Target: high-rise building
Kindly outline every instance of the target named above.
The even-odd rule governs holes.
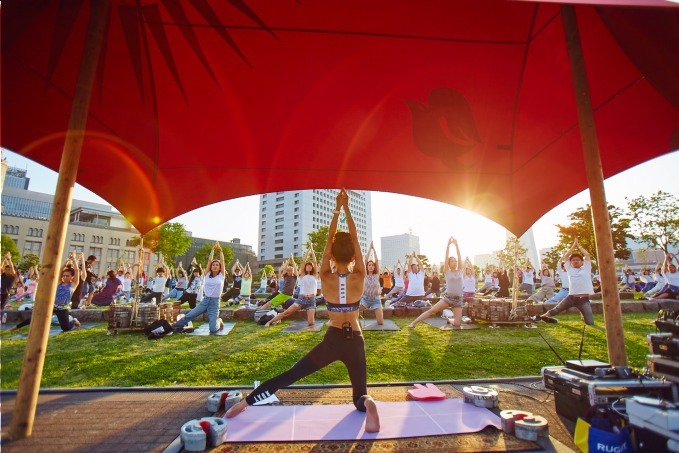
[[[311,190],[291,191],[264,194],[260,195],[259,220],[258,264],[260,268],[267,264],[271,264],[277,269],[281,262],[292,254],[300,257],[305,251],[308,234],[330,224],[336,204],[337,189],[315,189]],[[348,191],[351,213],[356,226],[362,251],[366,251],[372,239],[371,220],[371,204],[370,191]],[[342,217],[338,228],[346,229],[346,222]]]
[[[380,267],[387,266],[392,269],[399,259],[404,264],[406,256],[410,254],[414,251],[418,254],[420,254],[420,246],[419,237],[412,234],[411,232],[405,234],[383,237],[381,239],[381,252]]]

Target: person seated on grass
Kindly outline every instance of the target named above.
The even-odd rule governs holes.
[[[663,270],[663,263],[657,263],[654,273],[655,286],[648,291],[644,294],[644,298],[649,299],[658,293],[662,289],[665,287],[666,283]]]
[[[198,264],[194,258],[191,263],[188,271],[190,276],[187,285],[186,291],[184,291],[179,299],[180,303],[185,303],[186,301],[191,309],[196,307],[197,298],[203,286],[203,278],[204,273],[202,267]]]
[[[555,307],[549,310],[537,319],[550,323],[556,323],[559,321],[554,316],[573,307],[577,308],[580,311],[582,319],[587,325],[594,325],[594,320],[589,295],[594,293],[591,272],[592,267],[590,255],[584,248],[580,246],[576,237],[573,244],[564,254],[562,258],[568,275],[569,285],[569,295],[564,299]],[[575,252],[576,247],[580,252]]]
[[[559,262],[557,271],[561,282],[561,288],[551,297],[543,303],[559,303],[568,296],[569,292],[569,280],[564,261],[560,260]]]
[[[466,267],[464,272],[463,283],[463,300],[468,302],[473,301],[474,297],[476,293],[476,280],[473,269],[470,267]]]
[[[212,248],[207,265],[207,273],[204,278],[203,285],[203,298],[200,303],[181,319],[172,325],[173,329],[178,332],[182,332],[185,326],[195,318],[207,312],[210,335],[214,335],[223,328],[223,323],[219,317],[219,308],[225,275],[224,254],[219,242],[215,242],[215,244]],[[213,259],[215,250],[219,250],[220,259]]]
[[[414,328],[418,323],[431,316],[439,313],[446,308],[452,308],[455,320],[453,326],[460,327],[462,320],[463,280],[462,262],[459,247],[455,238],[450,237],[446,248],[444,265],[445,267],[444,275],[446,283],[446,291],[442,298],[431,308],[423,313],[411,323],[407,327]],[[449,256],[451,243],[455,245],[457,254],[457,258]]]
[[[499,283],[499,274],[497,271],[493,271],[490,275],[490,282],[488,285],[484,285],[478,292],[483,296],[491,296],[498,292],[500,288]]]
[[[435,294],[435,297],[440,297],[441,289],[441,283],[438,272],[435,268],[432,272],[432,275],[430,279],[430,286],[429,290],[425,293],[425,297],[427,297],[431,294]]]
[[[393,285],[392,275],[387,266],[385,266],[384,270],[380,279],[380,283],[382,288],[380,296],[385,296],[392,290]]]
[[[13,264],[11,254],[10,252],[6,252],[2,265],[3,271],[0,280],[0,287],[1,299],[0,308],[4,309],[9,299],[11,289],[15,282],[17,273]]]
[[[656,282],[653,272],[648,267],[642,270],[639,276],[639,278],[643,286],[641,287],[640,291],[645,293],[651,290],[655,286]]]
[[[524,292],[528,294],[532,294],[534,290],[534,269],[530,263],[531,262],[527,262],[525,268],[521,276],[522,282],[518,288],[519,292]]]
[[[227,291],[221,295],[221,302],[227,302],[227,306],[230,305],[238,304],[237,299],[241,292],[242,276],[243,268],[238,259],[237,259],[231,269],[233,280],[231,288]],[[233,303],[229,303],[230,299],[234,299]]]
[[[227,418],[235,417],[249,406],[268,397],[281,388],[286,387],[338,360],[346,365],[352,385],[352,398],[357,411],[366,412],[365,432],[379,432],[380,426],[376,403],[367,393],[367,380],[365,343],[358,320],[358,310],[364,289],[365,267],[362,256],[355,225],[349,210],[348,196],[343,188],[337,197],[337,202],[329,229],[328,241],[322,258],[321,277],[328,308],[328,328],[322,342],[315,347],[289,370],[263,383],[245,398],[233,406],[226,414]],[[336,232],[340,208],[344,209],[349,232]],[[330,259],[335,262],[337,272],[331,271]],[[349,271],[352,260],[354,264],[353,271]]]
[[[555,284],[554,279],[551,275],[549,269],[544,268],[541,273],[541,285],[539,290],[534,294],[530,296],[527,300],[539,303],[554,296],[554,292]]]
[[[260,284],[259,289],[255,290],[254,294],[260,294],[265,293],[267,292],[268,284],[268,280],[266,272],[262,269],[260,280]]]
[[[667,285],[656,294],[651,300],[664,299],[679,299],[679,273],[677,270],[677,265],[673,264],[673,260],[679,264],[679,261],[674,254],[667,253],[663,264],[664,276]]]
[[[367,270],[365,278],[364,291],[359,309],[359,313],[367,309],[374,311],[377,324],[384,325],[384,317],[382,305],[380,297],[379,274],[378,258],[372,241],[365,256],[365,266]],[[370,259],[371,252],[373,255],[373,259]]]
[[[300,284],[300,294],[298,299],[291,299],[295,302],[283,312],[279,314],[264,325],[268,327],[279,322],[284,318],[291,315],[302,308],[306,310],[308,326],[313,326],[315,322],[316,300],[317,281],[316,278],[318,272],[318,268],[315,254],[310,244],[302,259],[303,267],[303,275],[299,278]]]
[[[497,291],[493,295],[498,298],[504,298],[509,297],[509,290],[511,283],[508,275],[507,270],[500,267],[496,272],[498,276],[497,279]]]
[[[484,296],[492,291],[492,280],[494,272],[492,270],[490,266],[489,266],[485,268],[484,277],[484,282],[483,286],[476,291]]]
[[[623,286],[621,290],[623,292],[629,292],[629,291],[633,292],[637,290],[636,278],[634,273],[630,268],[625,270],[624,282]]]
[[[71,298],[75,289],[78,285],[80,281],[79,269],[77,263],[78,260],[75,252],[71,252],[68,258],[62,267],[61,272],[61,281],[57,286],[53,312],[56,316],[59,322],[60,328],[65,332],[76,330],[81,326],[80,322],[75,318],[70,316]],[[31,324],[32,318],[32,310],[28,310],[30,312],[28,317],[9,330],[14,331]],[[80,258],[84,264],[84,257],[81,252]]]
[[[394,281],[392,289],[385,295],[386,298],[390,298],[393,296],[397,296],[404,292],[405,288],[405,284],[404,277],[401,267],[402,267],[400,260],[399,259],[394,269],[393,277]]]
[[[241,283],[240,292],[238,296],[234,299],[234,303],[238,304],[243,299],[246,308],[250,308],[250,304],[252,281],[252,271],[248,262],[244,268]]]
[[[294,292],[298,276],[298,271],[292,252],[288,260],[284,261],[279,270],[279,279],[283,279],[283,285],[279,293],[268,300],[265,303],[262,307],[262,309],[276,308],[286,302],[293,297]]]
[[[176,270],[176,274],[177,278],[174,286],[168,294],[164,298],[170,299],[172,298],[177,300],[181,299],[182,296],[187,287],[188,280],[187,280],[185,271],[183,268],[181,260]]]
[[[32,304],[35,300],[35,296],[37,289],[39,277],[39,274],[35,266],[31,266],[28,271],[27,276],[27,280],[25,284],[26,288],[23,294],[20,295],[15,298],[16,301],[21,301],[27,297]]]
[[[169,270],[168,266],[164,263],[164,257],[161,256],[160,261],[156,270],[155,278],[153,280],[151,291],[151,293],[144,296],[140,299],[140,302],[152,302],[155,298],[155,303],[160,303],[162,300],[165,288],[165,285],[169,275]]]
[[[97,293],[93,297],[91,303],[97,306],[108,306],[112,304],[114,299],[114,295],[118,293],[121,286],[120,282],[116,275],[116,272],[109,270],[106,275],[107,277],[103,288]]]

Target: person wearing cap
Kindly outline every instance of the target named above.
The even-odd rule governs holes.
[[[549,310],[544,314],[539,316],[539,320],[550,323],[556,323],[559,321],[554,316],[573,307],[577,308],[580,312],[584,323],[588,325],[594,325],[594,320],[589,295],[594,293],[591,274],[592,267],[589,253],[579,245],[577,237],[572,246],[567,250],[562,258],[568,275],[569,287],[569,295],[564,299],[555,307]],[[577,248],[579,252],[574,251]]]

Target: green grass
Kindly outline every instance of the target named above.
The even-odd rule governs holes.
[[[157,341],[148,341],[141,332],[121,331],[117,336],[106,336],[106,325],[52,337],[49,341],[42,381],[42,387],[153,386],[184,385],[251,385],[254,380],[263,380],[286,370],[322,339],[325,329],[319,333],[280,333],[289,322],[267,329],[250,322],[239,322],[228,336],[214,337],[193,337],[185,335],[173,335]],[[516,327],[489,328],[485,326],[478,330],[450,332],[436,329],[423,323],[413,330],[407,328],[409,318],[393,318],[402,330],[395,332],[365,332],[369,382],[445,380],[539,375],[541,367],[560,364],[535,330]],[[644,367],[647,353],[646,335],[654,331],[653,321],[657,315],[649,313],[630,313],[624,315],[626,346],[630,365],[638,368]],[[577,358],[582,323],[578,315],[562,315],[556,325],[540,325],[539,330],[564,359]],[[2,367],[2,389],[16,389],[26,340],[8,340],[12,333],[3,331],[0,335]],[[582,358],[607,360],[606,340],[602,315],[595,315],[596,327],[588,327]],[[348,375],[342,363],[335,363],[299,382],[309,384],[332,383],[348,383]]]

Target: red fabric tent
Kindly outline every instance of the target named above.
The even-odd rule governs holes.
[[[488,1],[364,1],[144,0],[137,2],[112,1],[90,112],[77,181],[109,201],[143,233],[164,221],[204,205],[245,195],[294,189],[342,187],[396,192],[444,201],[478,212],[520,235],[548,210],[587,187],[572,83],[559,7],[551,3]],[[607,177],[679,147],[679,13],[678,9],[580,5],[576,7],[595,115],[604,173]],[[89,1],[8,1],[2,12],[2,146],[58,170],[89,13]]]

